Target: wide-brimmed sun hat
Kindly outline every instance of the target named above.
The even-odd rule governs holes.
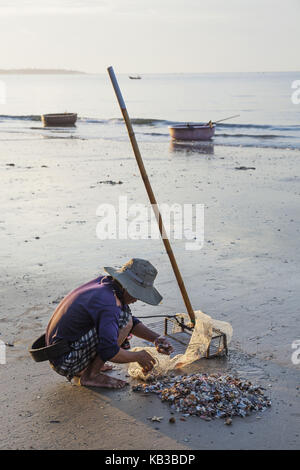
[[[104,270],[121,284],[131,296],[148,304],[153,305],[158,305],[162,299],[162,297],[153,285],[155,279],[157,275],[157,270],[149,261],[137,258],[133,258],[120,268],[116,269],[112,267],[104,267]]]

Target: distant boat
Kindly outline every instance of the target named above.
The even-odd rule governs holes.
[[[136,74],[137,75],[130,75],[129,78],[132,79],[141,79],[142,77],[141,76]]]
[[[56,114],[45,114],[41,116],[42,121],[45,127],[46,126],[61,126],[65,127],[70,126],[74,126],[77,119],[77,114],[75,113],[58,113]]]
[[[193,124],[191,123],[181,124],[177,124],[169,127],[169,131],[172,139],[177,140],[210,140],[214,136],[215,130],[215,123],[210,122],[206,124],[198,123]]]

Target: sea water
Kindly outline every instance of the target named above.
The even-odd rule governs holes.
[[[300,77],[300,72],[275,73],[161,74],[144,74],[140,80],[131,80],[127,74],[116,73],[117,77],[138,141],[145,142],[158,143],[170,141],[168,126],[179,123],[216,121],[238,113],[239,117],[217,124],[215,136],[213,140],[213,145],[281,148],[300,149],[300,104],[293,98],[297,92],[293,86]],[[108,74],[64,74],[0,75],[2,98],[0,104],[0,140],[11,140],[55,138],[102,139],[113,141],[128,141],[126,130]],[[73,112],[79,114],[76,126],[72,128],[43,128],[40,116],[47,113],[62,113]]]

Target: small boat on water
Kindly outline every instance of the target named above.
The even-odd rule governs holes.
[[[206,124],[198,123],[193,124],[191,123],[181,124],[177,124],[169,127],[169,131],[172,139],[177,140],[210,140],[214,136],[216,125],[210,122]]]
[[[136,74],[137,75],[130,75],[129,78],[132,79],[141,79],[142,77],[141,76]]]
[[[172,139],[177,140],[189,141],[193,140],[198,141],[206,141],[212,139],[215,133],[216,124],[239,116],[240,115],[235,115],[213,122],[211,120],[207,123],[188,123],[176,124],[172,126],[169,126],[169,131]]]
[[[77,119],[77,114],[75,113],[59,113],[55,114],[45,114],[41,116],[42,121],[44,126],[50,126],[54,127],[59,126],[66,127],[70,126],[74,126]]]

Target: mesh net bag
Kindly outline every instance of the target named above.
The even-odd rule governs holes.
[[[129,364],[128,373],[131,377],[144,380],[146,381],[159,376],[166,375],[172,371],[192,363],[206,356],[206,353],[212,337],[214,328],[220,331],[226,335],[228,345],[232,336],[232,328],[229,323],[213,319],[208,315],[199,310],[195,312],[195,324],[191,338],[184,354],[178,354],[172,357],[159,353],[155,347],[138,347],[131,349],[134,351],[146,350],[155,360],[155,364],[153,368],[148,374],[144,374],[140,365],[135,362]],[[183,317],[186,324],[190,322],[189,318],[187,314],[178,314],[177,317]],[[175,325],[172,332],[175,333],[181,329]]]

